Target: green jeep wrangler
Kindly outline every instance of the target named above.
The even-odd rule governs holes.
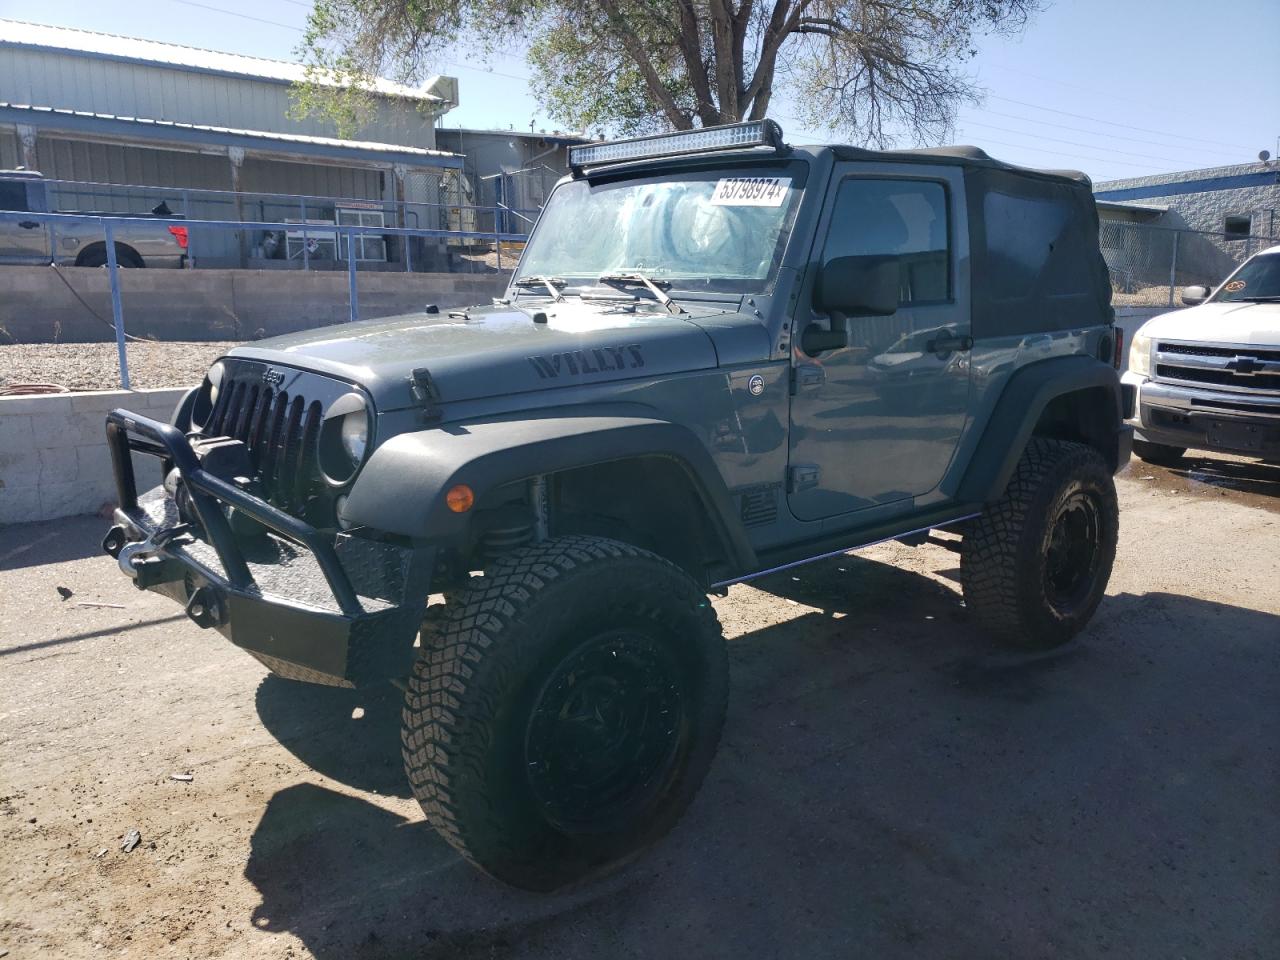
[[[1119,525],[1112,475],[1130,456],[1107,269],[1099,252],[1097,213],[1086,176],[1015,168],[970,147],[882,152],[839,146],[789,147],[772,121],[575,147],[502,299],[442,316],[435,311],[317,330],[238,347],[216,363],[166,424],[120,409],[106,420],[121,504],[103,546],[138,587],[171,595],[197,625],[216,629],[282,677],[348,687],[391,680],[404,686],[403,751],[409,781],[430,822],[465,858],[504,882],[544,890],[597,872],[660,838],[690,802],[713,759],[725,715],[729,673],[722,633],[707,595],[772,572],[891,538],[917,544],[939,526],[959,531],[963,593],[975,624],[995,640],[1029,650],[1059,646],[1083,628],[1104,596]],[[133,454],[158,457],[162,484],[139,494]]]

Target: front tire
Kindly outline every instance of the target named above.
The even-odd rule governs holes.
[[[442,632],[425,647],[409,682],[403,719],[404,760],[411,786],[429,821],[467,860],[500,880],[525,889],[546,890],[592,875],[655,842],[675,824],[700,786],[715,753],[727,706],[727,658],[718,620],[704,593],[690,577],[658,556],[630,545],[597,537],[571,536],[524,548],[499,561],[448,610]]]
[[[1022,456],[1003,497],[972,522],[961,546],[961,578],[965,601],[979,622],[1000,642],[1024,649],[1051,649],[1067,642],[1086,625],[1101,601],[1113,566],[1118,534],[1118,506],[1113,479],[1100,453],[1080,443],[1033,438]]]

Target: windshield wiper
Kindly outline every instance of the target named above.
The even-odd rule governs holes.
[[[678,304],[655,282],[643,274],[638,272],[607,274],[600,277],[599,282],[603,284],[620,287],[631,285],[641,285],[648,289],[667,311],[673,314],[682,314],[687,312]]]
[[[1280,301],[1280,295],[1257,295],[1231,298],[1223,298],[1223,302],[1273,302]]]
[[[542,286],[547,290],[552,300],[558,302],[564,302],[564,297],[560,292],[559,288],[567,285],[564,279],[540,275],[528,275],[516,279],[512,285],[519,287],[533,287]]]

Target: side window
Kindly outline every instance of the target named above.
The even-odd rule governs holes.
[[[840,184],[823,256],[824,263],[839,257],[896,255],[900,265],[900,304],[946,301],[950,298],[949,233],[946,190],[941,183],[926,181],[850,178]]]
[[[26,185],[24,181],[0,180],[0,210],[15,211],[27,211]]]

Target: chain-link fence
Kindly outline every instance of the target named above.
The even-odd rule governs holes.
[[[1199,284],[1212,288],[1222,281],[1249,256],[1280,241],[1260,236],[1203,232],[1126,222],[1103,220],[1100,230],[1101,249],[1110,271],[1114,306],[1175,306],[1178,302],[1178,291],[1183,286]]]

